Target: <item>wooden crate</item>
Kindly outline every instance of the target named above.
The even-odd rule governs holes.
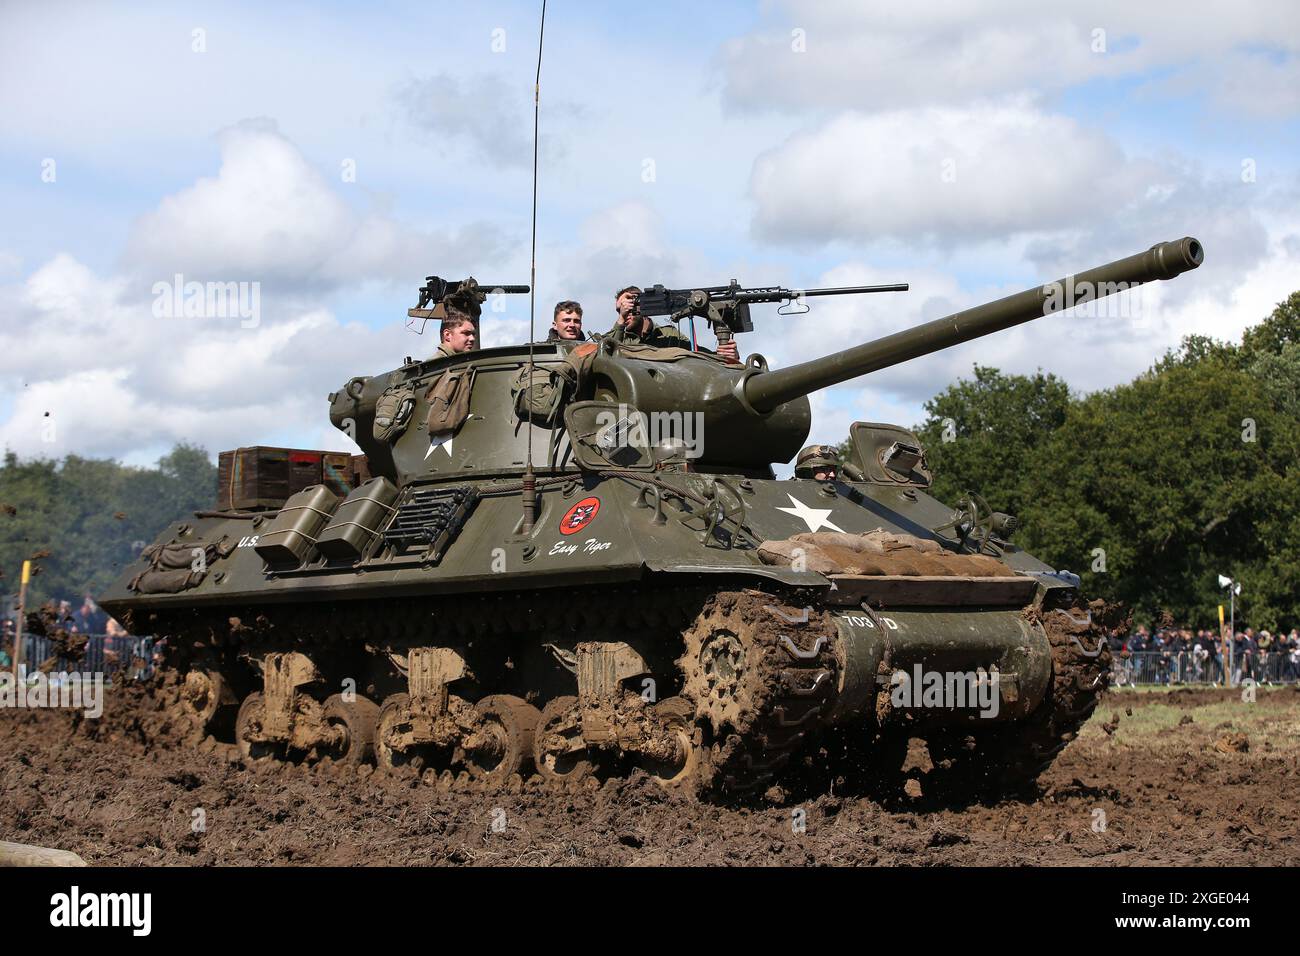
[[[323,484],[341,497],[370,477],[364,455],[262,446],[252,446],[219,453],[217,508],[223,510],[279,509],[290,496],[310,486]]]
[[[295,494],[299,491],[312,486],[322,484],[322,459],[323,453],[319,451],[288,449],[289,463],[289,495]]]
[[[356,485],[353,467],[353,456],[348,453],[323,453],[321,462],[322,472],[322,483],[333,492],[345,497]]]
[[[366,455],[354,455],[352,459],[353,482],[355,487],[358,487],[373,477]]]
[[[288,449],[260,446],[254,446],[219,453],[217,508],[235,510],[277,508],[290,496],[290,461]]]

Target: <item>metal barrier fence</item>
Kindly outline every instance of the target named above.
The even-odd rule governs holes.
[[[151,676],[154,668],[153,657],[155,637],[88,635],[83,657],[74,660],[54,655],[54,644],[49,638],[30,635],[24,635],[23,663],[30,674],[53,656],[52,672],[65,672],[102,673],[111,680],[115,676],[124,676],[128,679],[141,679]]]
[[[1190,651],[1171,652],[1149,651],[1112,655],[1112,685],[1117,686],[1145,684],[1151,685],[1222,684],[1224,680],[1224,665],[1217,655],[1201,657]],[[1246,678],[1261,684],[1295,684],[1300,676],[1300,657],[1290,652],[1278,651],[1252,654],[1231,662],[1230,683],[1235,686]]]

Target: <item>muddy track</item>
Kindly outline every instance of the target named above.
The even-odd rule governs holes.
[[[1201,690],[1170,706],[1155,699],[1174,695],[1114,691],[1042,779],[1043,790],[1031,798],[948,807],[925,793],[927,755],[914,744],[908,758],[912,796],[885,802],[833,790],[815,795],[773,794],[746,802],[707,802],[664,791],[644,774],[563,791],[441,792],[435,781],[377,775],[368,767],[245,766],[211,741],[196,749],[159,700],[135,687],[112,693],[103,719],[88,722],[61,712],[0,711],[0,838],[70,849],[99,864],[490,864],[730,865],[1143,864],[1267,865],[1300,863],[1300,825],[1291,809],[1300,774],[1294,742],[1300,723],[1300,692],[1261,692],[1253,710],[1242,710],[1236,693]],[[1213,744],[1235,727],[1251,738],[1248,751],[1223,753]],[[1166,718],[1155,730],[1139,733],[1139,721],[1164,706]]]

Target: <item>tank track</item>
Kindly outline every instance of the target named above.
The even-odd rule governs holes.
[[[573,691],[573,678],[547,659],[560,684],[529,692],[510,669],[528,648],[540,659],[547,642],[558,639],[628,641],[652,661],[660,700],[679,699],[692,726],[692,788],[719,794],[744,794],[793,779],[798,757],[811,754],[814,739],[823,747],[824,771],[886,787],[896,776],[902,749],[859,740],[865,728],[858,724],[820,734],[837,689],[836,630],[830,612],[784,592],[747,589],[719,590],[697,580],[666,586],[643,585],[602,593],[599,600],[582,600],[569,591],[396,601],[377,609],[372,603],[333,602],[317,606],[184,612],[132,621],[133,626],[171,635],[171,707],[185,709],[182,680],[187,669],[213,666],[229,673],[241,656],[299,649],[317,659],[363,657],[378,670],[389,670],[389,650],[428,644],[468,647],[481,659],[508,661],[505,671],[484,677],[468,700],[508,690],[537,708]],[[1049,695],[1027,720],[974,734],[938,729],[925,737],[935,769],[926,775],[926,794],[982,799],[1027,791],[1090,717],[1108,683],[1110,659],[1100,608],[1072,607],[1025,612],[1043,625],[1052,646],[1053,674]],[[485,781],[442,768],[420,775],[441,790],[600,785],[595,775],[570,782],[545,780],[530,767],[506,780]],[[357,691],[380,705],[393,694],[359,681]],[[233,700],[246,699],[257,684],[232,687]],[[499,679],[513,673],[516,686],[503,689]]]
[[[256,608],[187,609],[173,613],[137,614],[128,624],[134,630],[168,635],[169,707],[179,715],[185,713],[187,672],[202,669],[226,675],[227,702],[245,700],[258,689],[256,679],[235,676],[250,671],[244,658],[298,650],[318,661],[349,660],[343,671],[322,665],[324,672],[356,673],[358,656],[377,669],[389,670],[388,651],[414,645],[455,645],[477,649],[478,657],[508,659],[529,646],[537,652],[557,635],[587,641],[594,632],[659,652],[655,674],[674,673],[669,686],[659,688],[660,700],[678,695],[687,705],[684,716],[696,719],[693,789],[741,794],[769,783],[813,734],[837,687],[831,615],[781,594],[750,590],[722,591],[695,582],[673,583],[672,587],[641,586],[602,592],[599,600],[576,600],[572,591],[411,599],[387,602],[378,610],[372,602],[343,602]],[[721,700],[709,685],[699,650],[709,645],[708,635],[731,626],[740,635],[744,680],[743,704]],[[537,773],[486,783],[467,774],[443,770],[425,775],[439,790],[536,787],[548,785]],[[390,696],[363,680],[356,689],[380,705]],[[208,738],[203,747],[239,758],[239,747]],[[540,708],[547,694],[529,695]],[[599,785],[596,777],[572,785]]]

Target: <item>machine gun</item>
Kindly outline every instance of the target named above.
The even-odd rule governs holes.
[[[754,330],[748,306],[753,303],[782,303],[777,314],[794,315],[810,312],[810,307],[801,300],[812,297],[902,291],[908,291],[910,285],[902,283],[796,290],[775,286],[752,288],[742,288],[734,278],[729,285],[686,290],[669,289],[657,284],[647,288],[638,295],[638,313],[647,316],[665,315],[675,322],[687,317],[703,317],[714,330],[720,344],[730,340],[734,334]]]
[[[472,277],[462,280],[446,280],[438,276],[427,276],[425,285],[420,288],[417,306],[408,310],[408,316],[412,319],[442,319],[445,315],[445,307],[439,312],[439,307],[446,303],[470,315],[477,321],[481,305],[488,294],[526,294],[531,290],[529,285],[480,284]],[[407,322],[409,328],[413,323]]]

